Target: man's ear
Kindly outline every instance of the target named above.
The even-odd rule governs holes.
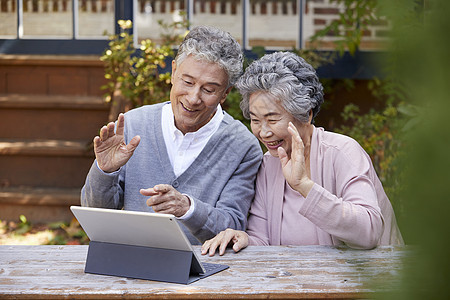
[[[172,66],[171,81],[172,86],[174,83],[174,76],[176,75],[174,75],[176,71],[176,66],[177,68],[176,61],[174,60],[172,60]]]
[[[220,104],[223,104],[225,101],[228,95],[232,89],[233,88],[232,86],[227,89],[226,90],[224,93],[224,96],[222,100],[221,98]]]

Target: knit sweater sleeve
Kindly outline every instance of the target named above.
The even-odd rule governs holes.
[[[123,168],[119,171],[109,174],[102,172],[98,167],[95,160],[89,171],[85,181],[85,185],[82,187],[81,194],[81,205],[89,207],[99,207],[104,208],[121,209],[123,206],[123,188],[119,182],[122,176]]]

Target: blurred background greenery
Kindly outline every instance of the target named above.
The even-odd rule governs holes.
[[[413,117],[403,133],[405,154],[400,163],[401,169],[396,172],[402,186],[399,196],[403,199],[404,211],[401,215],[402,231],[412,249],[414,255],[405,261],[404,281],[399,293],[391,297],[395,299],[450,299],[450,290],[447,283],[450,278],[450,263],[448,235],[450,231],[448,217],[450,202],[450,193],[449,176],[450,162],[448,155],[450,148],[450,132],[448,125],[450,102],[450,37],[448,33],[450,26],[450,2],[446,0],[432,0],[422,1],[406,0],[392,1],[384,0],[380,2],[384,8],[383,13],[393,21],[393,42],[390,54],[395,63],[393,75],[403,84],[408,104],[415,108],[411,113]]]
[[[352,136],[364,147],[371,157],[387,193],[393,204],[400,228],[411,250],[412,256],[405,259],[405,270],[403,274],[403,283],[395,293],[381,296],[394,299],[450,299],[450,290],[447,282],[450,278],[450,260],[447,237],[450,231],[448,219],[450,187],[448,173],[450,161],[447,157],[450,149],[450,131],[447,125],[450,109],[450,35],[450,0],[334,0],[356,13],[341,15],[337,21],[315,35],[312,39],[319,41],[331,31],[342,38],[336,44],[337,56],[346,49],[353,53],[357,52],[360,39],[366,25],[380,18],[387,18],[392,28],[387,60],[377,62],[385,75],[383,78],[374,78],[368,83],[375,100],[369,109],[363,110],[355,103],[348,103],[341,112],[342,120],[334,126],[318,117],[318,125],[327,124],[326,128]],[[167,44],[160,47],[144,40],[139,53],[134,53],[132,41],[126,30],[127,22],[122,22],[123,34],[111,37],[110,47],[101,58],[105,63],[105,76],[111,81],[105,87],[106,99],[122,105],[129,108],[151,103],[155,98],[166,101],[169,89],[168,74],[161,71],[173,52],[167,45],[178,41],[183,36],[174,36],[170,30],[186,24],[160,24],[167,29]],[[18,223],[0,222],[0,237],[21,236],[32,233],[47,232],[41,243],[55,244],[88,243],[87,239],[76,222],[52,224],[37,229],[23,217]],[[324,112],[332,105],[333,93],[343,89],[352,91],[355,84],[351,79],[335,80],[322,79],[330,104],[325,103]],[[335,57],[329,53],[306,50],[292,49],[311,63],[316,68],[325,64],[332,64]],[[243,118],[238,105],[240,100],[239,94],[234,89],[225,103],[225,110],[248,125]],[[264,53],[256,46],[254,52],[257,58]]]

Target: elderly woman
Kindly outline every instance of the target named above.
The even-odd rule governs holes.
[[[256,195],[250,209],[247,232],[229,229],[221,232],[214,238],[205,242],[202,247],[202,254],[214,255],[217,247],[221,256],[228,244],[232,244],[236,252],[248,245],[340,245],[344,244],[356,249],[370,249],[380,245],[403,244],[391,204],[385,192],[368,155],[358,143],[350,137],[326,131],[322,128],[316,128],[313,123],[323,101],[323,88],[313,68],[300,57],[290,52],[279,52],[266,55],[249,66],[236,85],[242,95],[241,108],[245,117],[250,118],[252,132],[269,150],[264,156],[256,181]]]

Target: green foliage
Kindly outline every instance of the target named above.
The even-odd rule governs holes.
[[[88,244],[90,240],[75,218],[69,223],[63,222],[58,222],[47,224],[36,224],[29,222],[24,215],[20,215],[19,222],[12,222],[0,221],[0,244],[8,244],[13,245],[17,244],[36,245],[73,245]]]
[[[81,227],[77,220],[73,219],[70,223],[62,222],[58,222],[49,224],[48,227],[55,233],[52,239],[47,243],[50,245],[79,244],[89,244],[89,239],[87,235]]]
[[[241,121],[242,122],[249,128],[249,120],[245,119],[242,114],[242,112],[239,105],[240,105],[241,96],[237,89],[233,87],[229,94],[228,93],[227,99],[222,106],[224,110],[236,119]]]
[[[344,109],[342,116],[346,123],[335,131],[350,136],[359,142],[369,155],[387,194],[394,203],[395,209],[402,210],[403,203],[399,197],[402,187],[401,174],[403,171],[400,166],[400,162],[405,152],[405,141],[402,132],[405,126],[407,116],[401,112],[406,109],[406,105],[387,105],[380,111],[372,109],[366,114],[360,114],[358,105],[353,104],[348,104]]]
[[[180,11],[178,16],[176,20],[170,23],[167,23],[162,20],[158,20],[158,23],[163,32],[161,35],[162,40],[164,41],[164,45],[174,46],[178,46],[182,41],[184,37],[187,33],[187,29],[190,24],[187,19],[185,11]]]
[[[133,107],[149,104],[157,103],[168,99],[170,82],[170,72],[160,74],[159,68],[165,68],[167,58],[173,56],[173,50],[167,45],[158,46],[149,39],[142,40],[138,51],[134,48],[133,36],[126,31],[132,26],[131,21],[119,20],[118,22],[122,30],[120,34],[110,36],[109,48],[102,54],[101,59],[105,64],[105,77],[109,82],[101,88],[108,90],[105,96],[106,101],[114,100],[114,94],[118,89],[124,97],[131,102]]]
[[[293,48],[291,52],[295,53],[296,54],[306,60],[312,67],[316,69],[321,66],[328,64],[332,64],[336,58],[336,54],[335,53],[330,51],[330,52],[323,51],[319,52],[314,50],[315,49],[299,49]]]
[[[450,26],[450,2],[445,0],[433,0],[425,1],[407,0],[397,1],[383,0],[383,4],[393,23],[393,36],[395,41],[392,55],[396,56],[396,77],[402,81],[408,96],[408,103],[412,106],[406,108],[405,112],[414,117],[408,133],[408,143],[405,161],[402,166],[407,169],[402,196],[405,200],[405,211],[402,232],[410,245],[410,253],[402,265],[402,284],[398,286],[399,292],[392,295],[390,299],[450,299],[450,291],[448,284],[450,278],[449,241],[447,237],[450,230],[448,219],[450,186],[448,182],[450,166],[449,152],[450,146],[450,132],[448,128],[450,105],[448,98],[450,91],[450,36],[447,31]]]
[[[31,225],[30,223],[24,215],[20,215],[19,218],[20,222],[17,226],[17,228],[15,231],[16,234],[21,235],[26,233],[30,231],[32,226]]]
[[[189,23],[186,18],[186,12],[179,12],[179,20],[171,23],[166,23],[160,20],[158,22],[163,32],[161,35],[162,45],[158,45],[150,39],[141,40],[138,50],[134,46],[134,36],[127,32],[132,26],[131,20],[119,20],[118,23],[121,29],[121,33],[117,35],[111,35],[110,38],[109,48],[105,50],[101,58],[105,65],[105,77],[109,82],[101,88],[108,91],[104,96],[106,101],[115,101],[115,96],[119,90],[120,95],[124,97],[128,103],[125,108],[130,108],[166,101],[169,99],[170,86],[170,72],[160,73],[160,70],[166,68],[166,61],[175,55],[171,47],[180,43],[186,34]]]
[[[370,25],[380,21],[380,18],[376,12],[378,1],[376,0],[330,0],[330,3],[334,3],[343,7],[343,8],[338,15],[338,18],[332,21],[323,29],[318,32],[312,37],[311,41],[316,41],[327,36],[332,36],[337,38],[335,42],[337,51],[339,51],[341,55],[347,50],[353,55],[359,48],[362,38]]]
[[[403,190],[402,179],[405,173],[400,166],[407,147],[405,140],[405,132],[417,123],[417,119],[414,113],[415,109],[413,105],[407,104],[408,97],[403,85],[396,77],[391,63],[385,62],[387,67],[385,69],[386,77],[382,80],[375,78],[369,82],[368,87],[374,96],[378,98],[381,104],[381,108],[377,109],[372,109],[366,114],[359,114],[359,109],[357,105],[353,104],[348,104],[341,114],[345,124],[340,127],[336,131],[352,137],[360,143],[370,156],[379,177],[383,185],[386,192],[394,206],[399,216],[404,212],[404,201],[401,196],[402,188]]]

